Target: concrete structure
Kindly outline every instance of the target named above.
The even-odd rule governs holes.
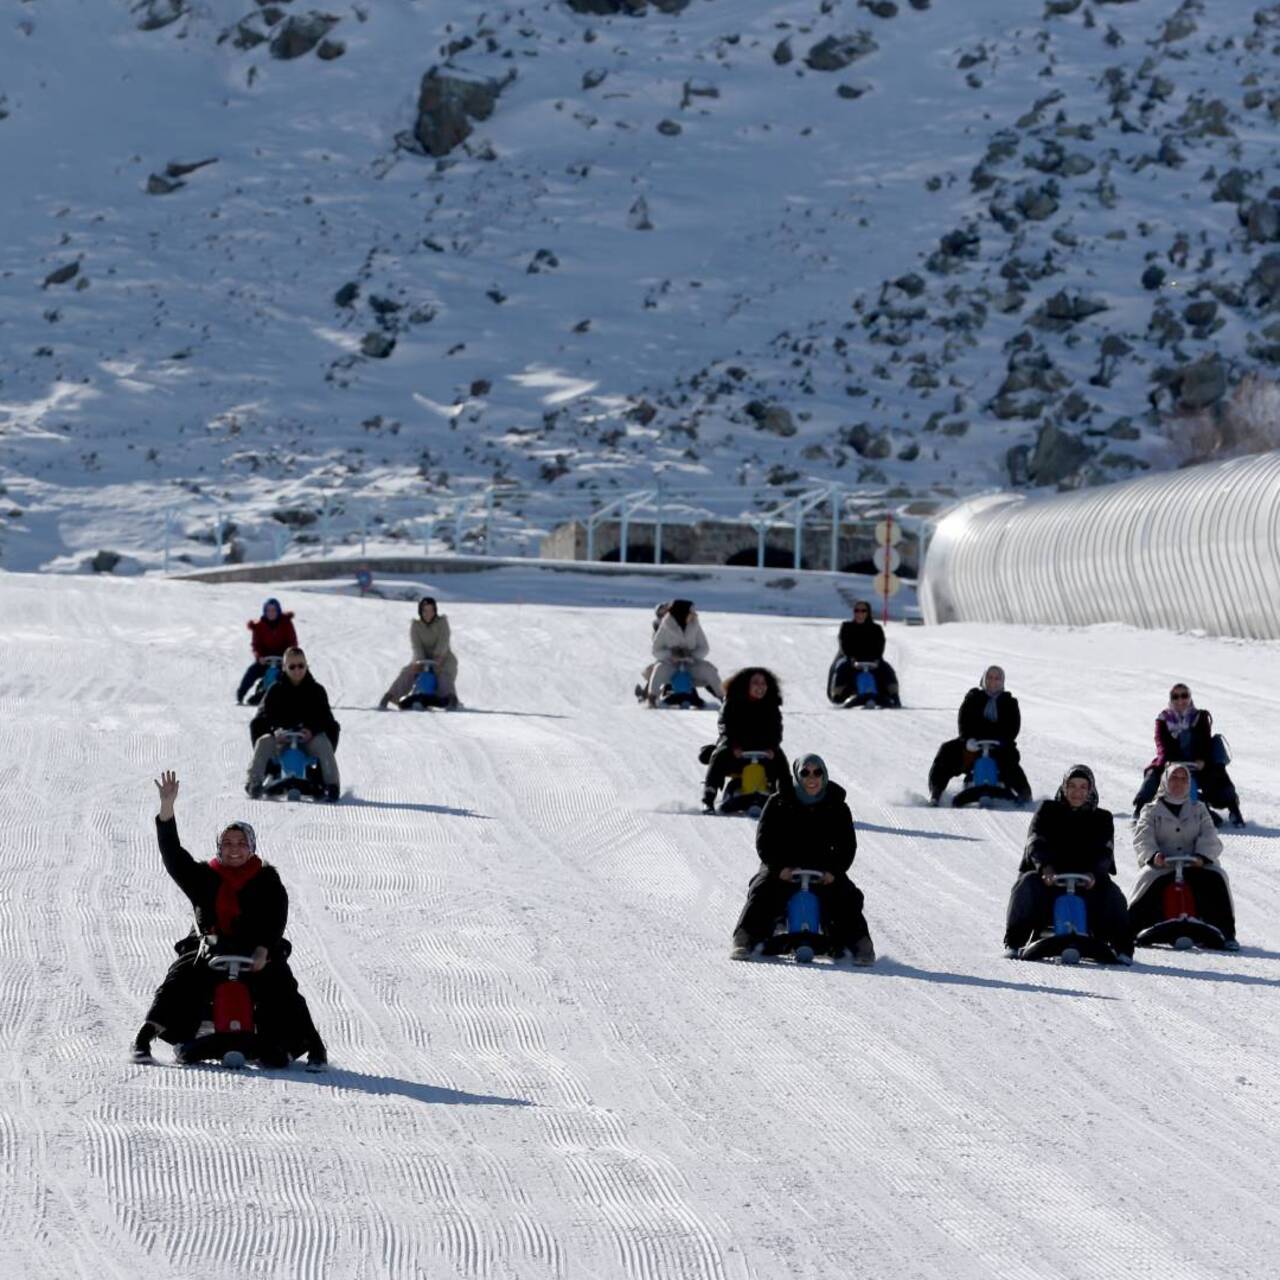
[[[663,563],[721,565],[757,565],[761,538],[757,526],[744,522],[708,520],[695,523],[663,523],[660,530]],[[869,572],[875,548],[873,521],[841,522],[835,571],[846,572]],[[584,522],[574,521],[561,525],[541,540],[540,554],[543,559],[586,560],[588,555],[588,532]],[[831,571],[831,524],[812,518],[804,524],[801,546],[801,569]],[[780,525],[765,530],[765,566],[791,568],[794,564],[795,529]],[[653,563],[656,526],[651,521],[630,521],[627,525],[627,563]],[[594,533],[594,558],[601,561],[621,559],[621,521],[609,520],[597,523]],[[915,577],[919,561],[919,540],[916,528],[909,527],[898,545],[901,557],[900,576]]]

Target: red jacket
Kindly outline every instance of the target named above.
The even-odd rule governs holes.
[[[291,612],[283,612],[279,616],[274,624],[262,617],[249,621],[246,625],[252,634],[251,645],[254,655],[259,659],[269,656],[281,656],[287,648],[298,644],[292,619],[295,615]]]

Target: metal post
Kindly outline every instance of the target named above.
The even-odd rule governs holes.
[[[494,510],[494,488],[490,486],[485,493],[484,536],[484,553],[487,557],[493,554],[492,533]]]
[[[223,560],[223,548],[225,532],[225,517],[219,512],[215,526],[215,539],[214,564],[221,564]]]
[[[802,559],[802,529],[804,518],[804,502],[802,496],[796,498],[796,508],[794,520],[794,568],[800,571]]]
[[[624,500],[621,507],[620,520],[619,563],[627,564],[630,507],[628,501]]]
[[[596,514],[592,513],[587,517],[586,540],[586,560],[591,563],[595,558],[595,530]]]
[[[426,524],[426,529],[423,543],[425,555],[430,556],[431,552],[431,545],[434,535],[436,523],[436,517],[434,514],[427,517]]]
[[[167,575],[170,567],[171,533],[173,513],[171,508],[166,510],[165,516],[164,533],[163,570]]]
[[[658,482],[656,494],[656,504],[654,530],[654,546],[653,563],[659,566],[662,562],[663,505],[663,490],[661,481]]]
[[[765,526],[763,522],[757,522],[758,539],[757,560],[757,568],[763,568],[765,563]]]
[[[284,528],[274,530],[273,536],[275,551],[275,559],[278,560],[282,559],[287,549],[290,538],[288,530]]]
[[[459,499],[455,506],[454,533],[454,555],[461,554],[462,541],[465,525],[466,510],[465,505],[465,499]]]
[[[830,569],[833,574],[838,573],[840,520],[841,503],[839,486],[833,484],[830,489],[831,523]]]
[[[369,520],[367,513],[361,516],[361,556],[364,557],[367,553],[367,543]]]
[[[892,514],[887,514],[885,521],[885,565],[881,571],[883,584],[882,597],[882,625],[887,625],[889,618],[889,593],[887,589],[889,570],[889,558],[893,543],[893,519]]]
[[[322,554],[329,555],[330,514],[328,494],[322,500],[321,517]]]

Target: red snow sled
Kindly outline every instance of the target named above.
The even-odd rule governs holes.
[[[281,1067],[289,1065],[289,1054],[264,1040],[257,1034],[252,996],[241,975],[249,971],[253,962],[252,957],[240,955],[211,955],[205,963],[219,977],[213,988],[209,1013],[212,1030],[177,1046],[174,1060],[184,1064],[218,1060],[227,1067],[238,1068],[255,1058],[262,1066]]]

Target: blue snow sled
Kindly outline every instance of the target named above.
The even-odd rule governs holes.
[[[441,694],[435,661],[425,660],[410,692],[399,700],[398,705],[403,710],[425,710],[435,708],[446,708],[454,705],[454,698]]]
[[[318,760],[301,749],[301,731],[293,730],[286,733],[286,745],[275,760],[268,762],[262,794],[267,797],[282,797],[292,802],[304,797],[321,798],[325,790]]]
[[[1089,934],[1085,901],[1077,892],[1077,887],[1091,879],[1087,874],[1064,873],[1054,876],[1054,884],[1063,890],[1054,902],[1052,930],[1043,934],[1021,949],[1018,957],[1025,960],[1058,959],[1064,964],[1074,965],[1087,958],[1102,964],[1118,964],[1116,952],[1107,944]]]
[[[270,656],[262,660],[265,670],[244,700],[246,704],[255,706],[260,705],[269,690],[280,677],[282,666],[282,658],[275,656]]]
[[[663,686],[653,702],[654,707],[678,709],[700,708],[706,704],[697,692],[689,660],[685,659],[677,659],[669,682]]]
[[[1018,797],[1001,778],[998,762],[994,753],[1001,745],[1000,740],[978,740],[979,754],[965,780],[966,785],[952,800],[953,807],[960,807],[977,802],[981,808],[990,808],[994,801],[1001,800],[1018,803]]]
[[[810,869],[799,869],[794,872],[794,880],[800,884],[789,900],[784,926],[763,944],[763,955],[779,955],[792,954],[798,963],[810,964],[816,955],[830,953],[830,940],[822,929],[820,901],[810,886],[814,881],[821,881],[824,872]]]

